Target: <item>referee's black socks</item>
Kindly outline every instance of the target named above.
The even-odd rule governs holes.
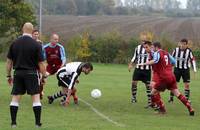
[[[11,125],[16,125],[16,121],[17,113],[19,105],[19,103],[17,102],[13,102],[13,100],[10,104],[10,108],[11,122],[12,120]]]
[[[35,117],[35,122],[36,126],[40,127],[41,125],[41,111],[42,107],[40,102],[36,102],[38,103],[33,103],[33,109]]]

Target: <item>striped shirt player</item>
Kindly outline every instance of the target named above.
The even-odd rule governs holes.
[[[151,91],[150,88],[151,72],[151,66],[149,65],[140,66],[136,65],[132,78],[132,84],[131,88],[132,94],[131,102],[133,103],[137,102],[136,98],[137,88],[137,83],[138,81],[142,81],[146,85],[146,89],[148,100],[148,102],[147,109],[148,107],[151,103],[151,93],[150,95]],[[132,68],[133,64],[137,64],[144,63],[148,61],[149,61],[149,55],[145,50],[143,46],[143,44],[146,42],[150,42],[148,41],[144,41],[144,42],[136,47],[134,53],[133,58],[132,58],[130,63],[129,66],[129,72],[131,68]]]
[[[188,40],[186,39],[182,39],[180,42],[180,47],[175,48],[173,51],[172,55],[176,60],[177,61],[175,65],[174,72],[176,79],[177,82],[179,82],[181,78],[182,77],[185,87],[185,95],[189,101],[190,91],[189,87],[190,79],[190,68],[192,64],[195,73],[197,71],[196,66],[195,58],[194,57],[191,49],[189,48],[188,47]],[[173,102],[173,94],[169,94],[171,95],[169,101],[169,102]]]
[[[62,87],[63,90],[51,96],[48,96],[49,102],[49,104],[53,103],[54,100],[60,97],[65,96],[66,96],[66,100],[67,101],[63,102],[64,107],[68,105],[70,100],[70,96],[72,95],[74,99],[74,103],[77,104],[78,102],[78,97],[76,96],[76,92],[75,83],[80,81],[77,80],[81,73],[84,72],[86,75],[90,73],[93,69],[93,67],[91,63],[87,62],[86,63],[82,62],[72,62],[67,64],[58,70],[57,74],[56,74],[58,82],[58,86]]]
[[[59,43],[58,44],[59,38],[60,37],[56,34],[53,34],[51,37],[51,42],[43,46],[44,56],[45,60],[46,58],[47,64],[47,69],[48,75],[52,75],[56,73],[60,67],[61,67],[66,63],[66,59],[65,50],[63,46]]]

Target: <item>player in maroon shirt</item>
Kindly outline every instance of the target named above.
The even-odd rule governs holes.
[[[58,69],[65,65],[66,63],[65,49],[64,48],[61,44],[57,43],[59,42],[59,36],[56,34],[52,34],[51,38],[51,42],[45,45],[44,46],[43,48],[44,52],[44,56],[47,62],[47,75],[52,75],[56,73]]]
[[[177,87],[176,79],[174,74],[172,70],[172,64],[175,64],[176,61],[175,60],[169,53],[161,49],[161,45],[159,42],[154,42],[152,47],[151,44],[151,43],[144,44],[144,46],[145,50],[151,54],[152,58],[150,61],[142,64],[137,64],[140,65],[152,65],[153,73],[153,77],[151,85],[152,87],[152,93],[151,91],[152,97],[152,102],[158,106],[159,106],[159,113],[161,114],[165,114],[166,112],[166,110],[163,101],[161,100],[160,93],[166,89],[170,90],[188,109],[189,113],[189,115],[194,116],[194,111],[190,104],[184,95],[181,94]],[[151,50],[152,48],[153,50],[153,51]]]
[[[47,63],[46,72],[47,70],[47,76],[55,74],[58,70],[59,69],[66,64],[66,60],[65,51],[64,47],[60,44],[59,43],[59,36],[56,34],[52,34],[50,38],[50,43],[47,44],[43,46],[43,51],[44,57]]]

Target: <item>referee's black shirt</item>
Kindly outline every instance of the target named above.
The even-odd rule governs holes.
[[[35,41],[31,36],[27,35],[24,35],[20,37],[13,42],[10,47],[9,50],[7,57],[7,58],[12,60],[13,62],[13,69],[18,70],[37,70],[38,68],[38,63],[45,60],[42,54],[42,46]]]

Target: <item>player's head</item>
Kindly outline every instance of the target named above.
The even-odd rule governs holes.
[[[146,51],[146,52],[150,53],[152,48],[152,43],[149,41],[144,41],[143,44],[143,46]]]
[[[82,69],[82,73],[83,71],[86,75],[90,73],[90,71],[94,70],[93,69],[93,65],[89,62],[87,62],[83,64]]]
[[[180,44],[180,48],[184,50],[185,49],[188,47],[188,40],[184,38],[185,39],[181,39]]]
[[[33,26],[32,23],[28,22],[26,22],[23,26],[22,30],[24,34],[25,33],[32,34],[33,30]]]
[[[38,38],[39,40],[39,32],[36,28],[34,31],[33,29],[32,35],[33,39],[37,40]]]
[[[161,49],[161,43],[159,42],[154,42],[152,47],[153,51],[157,51],[157,50]]]
[[[59,42],[59,38],[58,34],[54,34],[56,33],[52,34],[50,38],[50,42],[53,44],[55,44]]]

